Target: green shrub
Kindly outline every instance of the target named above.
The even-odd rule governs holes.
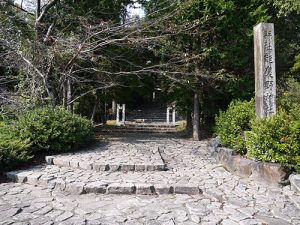
[[[300,82],[298,82],[294,79],[293,79],[289,78],[291,79],[286,80],[284,84],[284,89],[279,89],[278,93],[279,93],[278,99],[277,100],[278,107],[288,112],[292,109],[299,107],[300,107]]]
[[[0,114],[0,127],[6,124],[7,120],[7,118],[2,114]]]
[[[300,117],[299,110],[295,109],[291,110],[289,114],[283,111],[281,111],[276,115],[269,118],[261,119],[254,120],[251,124],[252,132],[247,132],[246,137],[246,144],[248,155],[250,158],[263,161],[280,163],[281,165],[290,167],[294,168],[300,172]]]
[[[1,126],[0,127],[0,172],[10,169],[22,162],[24,162],[28,160],[32,157],[29,150],[30,146],[30,144],[28,140],[23,140],[18,136],[16,131],[12,125],[6,124]]]
[[[250,130],[250,120],[255,119],[255,111],[254,100],[241,102],[240,100],[233,100],[230,104],[226,112],[220,111],[219,115],[216,118],[216,123],[215,132],[221,139],[221,143],[225,146],[231,147],[239,153],[245,154],[246,150],[245,143],[243,135],[243,131],[247,131]]]
[[[71,113],[63,109],[59,108],[53,108],[45,107],[43,108],[39,108],[28,112],[24,114],[19,117],[16,123],[16,128],[19,134],[19,137],[23,140],[29,140],[31,145],[31,149],[35,152],[40,151],[49,152],[58,152],[67,151],[71,149],[71,148],[75,148],[82,144],[91,136],[92,132],[92,125],[90,121],[77,115]]]

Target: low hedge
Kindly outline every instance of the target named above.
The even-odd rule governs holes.
[[[53,108],[46,107],[40,108],[27,112],[19,117],[16,123],[17,132],[21,139],[25,140],[29,140],[31,144],[31,149],[35,152],[41,151],[46,152],[61,152],[70,150],[72,148],[76,148],[84,143],[92,134],[92,125],[90,121],[84,118],[60,108]]]
[[[15,130],[13,126],[9,124],[2,124],[0,127],[0,172],[3,171],[7,170],[23,162],[27,161],[32,158],[29,140],[24,140],[17,136]]]
[[[249,158],[250,158],[262,161],[279,163],[284,166],[292,168],[296,170],[300,171],[300,115],[295,111],[293,111],[288,114],[284,111],[280,111],[278,114],[268,118],[262,119],[257,119],[252,121],[251,126],[251,131],[246,133],[246,146]]]
[[[32,158],[34,154],[41,153],[50,153],[68,151],[84,144],[93,134],[93,127],[90,121],[77,115],[71,113],[63,109],[59,108],[44,107],[29,111],[17,117],[16,120],[11,121],[0,119],[0,171],[10,169],[21,162],[27,161]],[[4,118],[1,115],[0,118]]]

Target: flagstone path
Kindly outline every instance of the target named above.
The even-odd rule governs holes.
[[[120,138],[111,138],[85,151],[73,154],[64,154],[47,157],[48,164],[43,165],[24,171],[13,171],[8,174],[11,179],[20,183],[8,183],[0,184],[0,224],[169,224],[221,224],[226,225],[233,224],[260,224],[281,225],[300,224],[300,198],[289,186],[281,187],[270,186],[230,174],[211,156],[207,148],[207,141],[194,142],[186,139],[140,135],[130,135]]]

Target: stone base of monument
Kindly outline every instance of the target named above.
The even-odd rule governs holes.
[[[236,154],[232,149],[221,147],[219,145],[219,139],[212,139],[210,142],[210,150],[219,162],[223,164],[224,168],[230,172],[243,177],[249,178],[255,181],[260,182],[266,183],[270,185],[280,186],[289,184],[289,177],[292,172],[291,169],[286,168],[276,163],[271,163],[256,161],[248,159]]]

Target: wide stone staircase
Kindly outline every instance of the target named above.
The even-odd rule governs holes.
[[[197,195],[203,193],[198,184],[202,177],[194,176],[191,182],[187,181],[186,174],[179,171],[170,170],[163,157],[160,148],[150,143],[140,142],[127,140],[122,142],[116,141],[106,142],[100,142],[90,148],[80,152],[49,156],[46,156],[46,163],[29,169],[9,172],[6,174],[9,180],[16,182],[24,183],[67,192],[74,194],[96,193],[101,194],[134,194],[149,195],[172,194],[190,194]]]

